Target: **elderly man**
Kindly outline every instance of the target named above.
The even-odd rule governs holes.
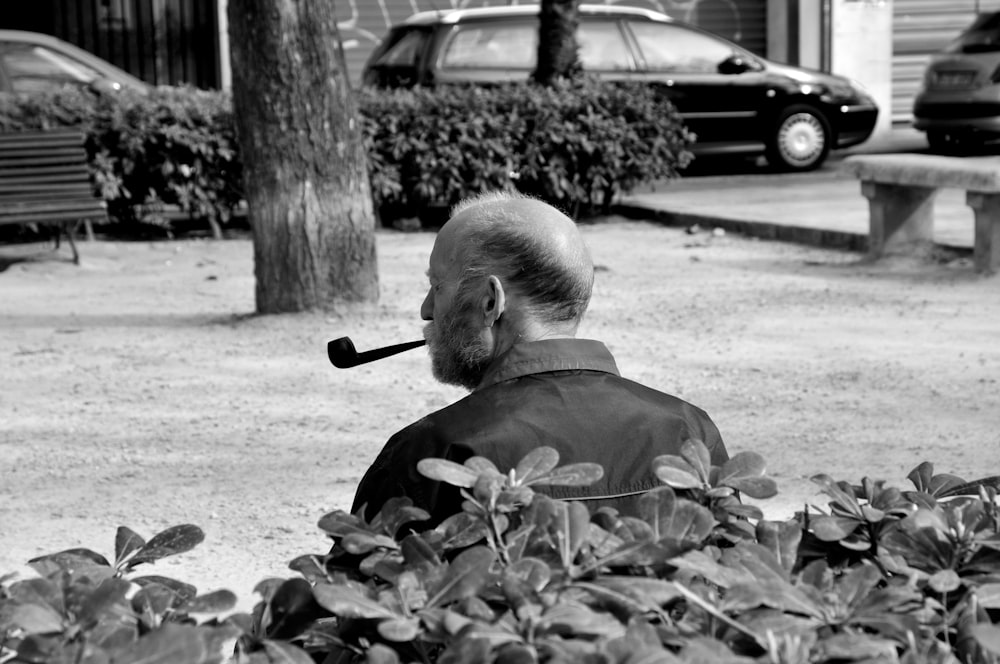
[[[433,524],[460,510],[461,498],[456,488],[422,477],[415,467],[422,458],[437,457],[460,462],[474,455],[490,459],[504,472],[535,447],[548,446],[558,450],[560,463],[595,462],[604,466],[604,478],[589,487],[550,487],[543,490],[554,498],[582,500],[593,509],[609,505],[624,514],[635,514],[638,497],[661,484],[651,470],[651,461],[659,454],[677,454],[685,439],[703,440],[717,466],[729,458],[716,426],[704,411],[678,398],[622,378],[609,351],[598,341],[574,338],[591,297],[594,265],[575,223],[550,205],[514,193],[486,194],[460,203],[438,234],[429,260],[429,290],[420,310],[436,379],[470,389],[470,395],[417,421],[392,436],[361,481],[352,508],[371,519],[390,496],[407,496],[431,514]]]

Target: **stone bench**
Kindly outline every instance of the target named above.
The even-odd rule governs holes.
[[[964,158],[917,154],[852,155],[841,162],[841,171],[855,176],[860,180],[862,193],[869,201],[870,218],[869,255],[874,258],[893,254],[914,255],[927,250],[933,243],[933,203],[937,191],[942,188],[953,188],[966,190],[966,203],[973,209],[975,218],[974,262],[977,272],[992,273],[1000,269],[1000,158]]]

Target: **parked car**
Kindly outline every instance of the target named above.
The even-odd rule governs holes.
[[[694,154],[765,154],[770,164],[784,170],[809,170],[818,167],[833,149],[856,145],[871,137],[879,109],[870,95],[849,78],[771,62],[721,37],[654,11],[615,5],[582,5],[579,9],[580,23],[576,34],[582,68],[606,80],[643,81],[663,87],[689,129],[697,135]],[[429,86],[461,82],[490,83],[527,80],[536,63],[539,5],[514,6],[421,12],[392,27],[367,60],[362,83],[382,87]]]
[[[87,51],[53,36],[40,33],[16,30],[0,30],[0,92],[32,94],[56,90],[67,84],[97,90],[114,90],[129,89],[146,92],[150,86],[127,72]]]
[[[922,86],[913,104],[914,127],[925,132],[931,149],[937,151],[960,152],[989,140],[1000,139],[1000,11],[980,14],[973,23],[939,53],[933,56],[926,70]]]

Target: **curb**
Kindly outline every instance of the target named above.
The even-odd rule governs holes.
[[[649,221],[671,227],[687,228],[696,224],[708,228],[721,228],[726,231],[754,238],[787,242],[810,246],[866,253],[868,249],[868,234],[774,223],[765,221],[737,219],[686,212],[675,212],[626,203],[612,205],[612,212],[630,219]],[[972,256],[973,248],[935,242],[935,248],[961,255]]]
[[[761,221],[734,219],[694,213],[673,212],[665,210],[656,210],[633,204],[618,204],[612,207],[612,211],[628,218],[646,220],[674,227],[689,227],[696,224],[710,228],[718,227],[728,231],[755,238],[788,242],[812,246],[860,252],[868,252],[868,235],[843,231],[827,230]]]

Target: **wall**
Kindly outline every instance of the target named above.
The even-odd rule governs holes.
[[[879,104],[880,112],[875,137],[891,131],[892,115],[893,9],[891,0],[832,0],[830,7],[830,69],[834,72],[852,78],[864,86]]]

